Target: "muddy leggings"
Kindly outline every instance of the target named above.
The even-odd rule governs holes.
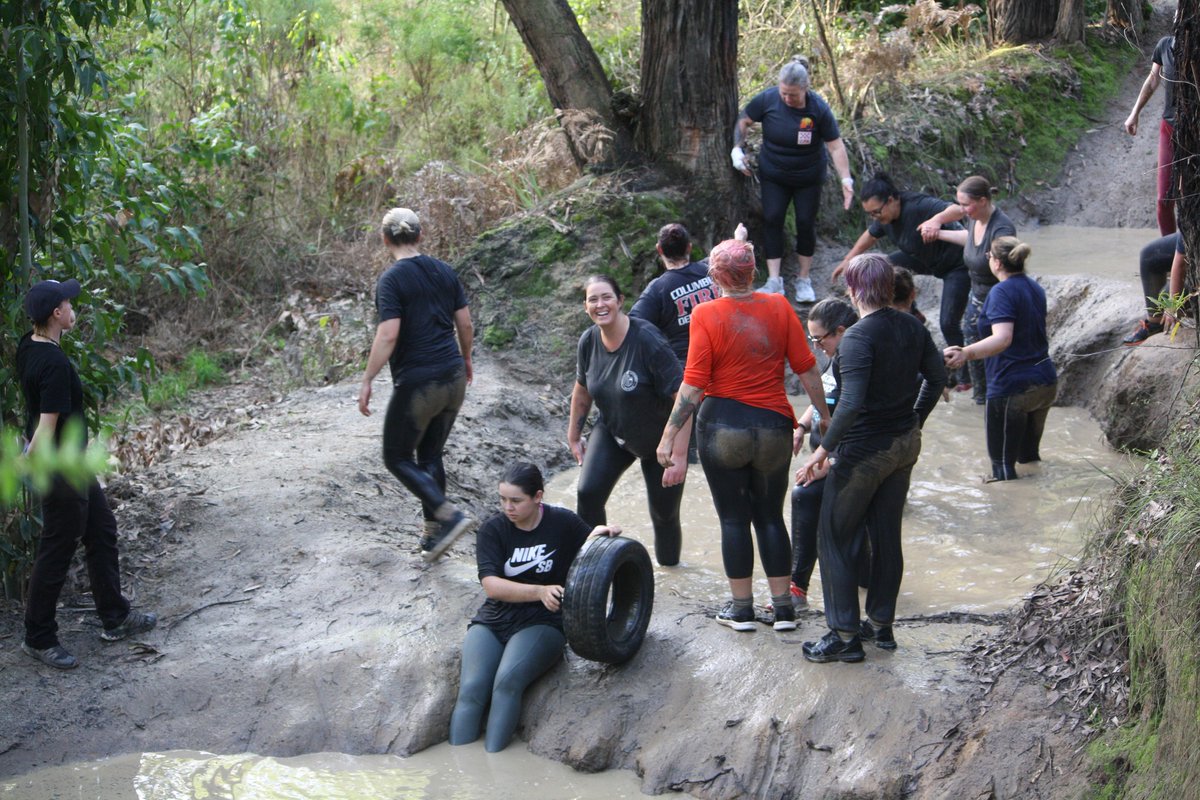
[[[968,303],[963,319],[963,335],[965,345],[969,345],[981,340],[978,329],[978,321],[981,314],[983,301],[978,298],[973,292],[969,298]],[[975,404],[984,404],[986,400],[986,374],[985,361],[978,359],[967,362],[966,366],[972,387],[972,394]]]
[[[820,513],[826,481],[824,477],[806,485],[795,485],[791,495],[791,538],[793,554],[792,582],[807,594],[815,566],[818,560],[818,533]],[[862,546],[858,559],[858,581],[860,587],[865,588],[869,585],[870,567],[870,546]]]
[[[461,369],[438,380],[395,386],[388,406],[383,428],[383,459],[388,470],[421,501],[424,519],[434,520],[437,509],[445,503],[446,478],[443,463],[444,446],[465,396],[466,381],[465,372]]]
[[[871,549],[870,576],[867,589],[866,612],[871,619],[880,624],[891,624],[894,619],[896,602],[903,574],[903,557],[901,543],[901,523],[912,471],[920,452],[921,432],[918,427],[896,437],[843,443],[837,448],[836,459],[826,479],[818,536],[818,547],[827,623],[832,630],[858,633],[860,622],[858,563],[867,538]]]
[[[750,406],[731,399],[707,396],[701,405],[698,419],[699,453],[720,522],[723,561],[727,577],[734,580],[752,577],[754,553],[750,530],[753,525],[762,565],[767,577],[785,577],[791,574],[791,549],[783,515],[783,505],[787,496],[792,445],[792,421],[777,412]]]
[[[638,457],[618,443],[601,420],[597,423],[589,437],[577,489],[577,514],[590,526],[607,524],[606,503],[621,476]],[[665,567],[679,564],[682,535],[679,513],[684,484],[668,487],[662,487],[663,468],[658,463],[654,452],[647,457],[640,459],[654,532],[656,561]]]
[[[474,624],[469,627],[463,646],[459,695],[451,717],[449,740],[451,745],[469,744],[479,738],[484,712],[488,712],[485,746],[487,752],[499,752],[509,744],[519,721],[523,694],[527,687],[548,670],[561,658],[565,641],[564,633],[549,625],[537,625],[521,630],[504,643],[486,625]]]
[[[992,466],[992,475],[994,480],[1012,480],[1018,477],[1015,468],[1015,463],[1032,463],[1040,460],[1039,447],[1048,413],[1056,397],[1056,383],[1047,385],[1034,386],[1017,395],[988,399],[985,412],[987,447]]]
[[[1142,289],[1146,304],[1148,317],[1157,313],[1156,300],[1167,284],[1178,242],[1179,234],[1170,234],[1154,240],[1141,249],[1139,259],[1139,270]]]

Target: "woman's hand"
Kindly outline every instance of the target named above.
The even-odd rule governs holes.
[[[967,363],[968,359],[965,353],[965,349],[960,346],[950,346],[944,349],[943,353],[945,364],[948,369],[959,369]]]
[[[923,222],[918,225],[918,230],[921,235],[922,240],[926,243],[938,242],[941,225],[934,218]]]
[[[804,440],[810,431],[805,429],[804,427],[798,427],[794,430],[793,439],[793,448],[792,452],[794,456],[800,452]]]
[[[748,230],[744,224],[740,223],[736,227],[733,236],[735,240],[744,242],[748,240]]]
[[[568,435],[567,443],[570,451],[575,458],[578,464],[582,466],[586,450],[586,439],[581,436],[574,436]]]
[[[605,536],[614,537],[619,536],[622,532],[621,526],[616,525],[598,525],[590,532],[589,536]]]
[[[812,481],[824,479],[828,475],[829,469],[829,463],[827,459],[813,469],[813,473]],[[795,483],[799,485],[804,483],[804,467],[797,470]]]
[[[665,432],[656,450],[656,457],[659,464],[666,469],[670,468],[674,466],[673,453],[673,448],[675,436]]]
[[[749,168],[744,150],[739,146],[735,146],[731,152],[731,159],[733,168],[748,176],[752,174]]]
[[[666,488],[678,485],[683,483],[686,477],[688,464],[687,466],[686,459],[677,464],[664,465],[665,467],[662,478],[662,486]]]
[[[371,412],[369,406],[372,393],[371,381],[364,380],[361,385],[359,394],[357,400],[359,412],[365,416],[370,416]]]
[[[828,453],[823,446],[818,446],[797,472],[796,483],[806,486],[826,475],[828,471],[827,457]]]
[[[850,209],[855,198],[854,185],[852,178],[849,182],[844,178],[842,182],[843,202],[843,208],[848,211]]]
[[[560,611],[562,599],[564,592],[564,587],[557,585],[548,585],[546,586],[540,586],[538,590],[538,598],[547,609],[552,612]]]

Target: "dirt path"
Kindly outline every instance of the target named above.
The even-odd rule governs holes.
[[[56,673],[19,654],[20,618],[13,608],[0,615],[0,776],[121,752],[183,748],[282,755],[323,751],[407,754],[444,739],[456,687],[458,653],[466,619],[481,600],[470,543],[459,544],[444,561],[428,567],[415,555],[420,508],[379,463],[380,418],[358,415],[352,382],[301,391],[248,416],[218,440],[112,485],[124,534],[130,588],[139,603],[163,615],[159,629],[137,641],[101,647],[86,612],[63,611],[63,640],[84,664],[71,674]],[[688,596],[659,595],[648,640],[638,658],[619,670],[571,657],[528,694],[522,734],[534,751],[586,769],[635,768],[649,793],[678,788],[702,796],[1063,797],[1080,786],[1078,740],[1035,680],[1010,674],[986,697],[960,657],[985,628],[970,624],[935,623],[906,626],[904,645],[893,655],[874,650],[860,669],[809,665],[800,658],[799,643],[824,631],[820,616],[805,618],[795,634],[758,633],[729,646],[731,633],[705,620],[708,610]],[[559,434],[565,427],[564,387],[525,384],[485,353],[447,453],[452,495],[479,515],[489,512],[497,467],[521,456],[554,470],[568,459]],[[1061,185],[1029,200],[1047,222],[1152,225],[1152,183],[1139,164],[1153,164],[1150,130],[1157,104],[1145,112],[1142,135],[1131,141],[1118,127],[1135,98],[1142,73],[1131,77],[1104,125],[1084,140]],[[1098,199],[1077,207],[1053,199],[1066,195]],[[380,380],[375,407],[384,409],[387,389]],[[1109,211],[1103,220],[1089,216],[1090,206]],[[1147,197],[1142,213],[1129,197]]]

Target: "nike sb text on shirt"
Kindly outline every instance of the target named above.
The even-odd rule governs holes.
[[[557,551],[553,550],[545,554],[545,544],[540,544],[535,546],[515,548],[511,556],[504,564],[504,572],[506,577],[514,577],[532,569],[539,573],[549,572],[553,567],[552,557]]]

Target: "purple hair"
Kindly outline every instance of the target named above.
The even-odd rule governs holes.
[[[859,305],[880,308],[892,305],[894,291],[894,271],[891,263],[884,255],[874,253],[860,255],[851,260],[845,272],[846,285],[852,290]]]

